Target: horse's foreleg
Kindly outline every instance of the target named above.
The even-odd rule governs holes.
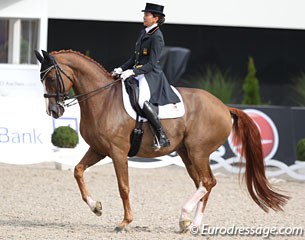
[[[115,228],[115,231],[118,232],[122,231],[133,219],[132,212],[130,204],[129,193],[130,189],[129,188],[128,164],[128,162],[127,155],[123,153],[118,154],[117,152],[114,156],[111,156],[113,161],[114,166],[117,178],[120,195],[123,203],[124,211],[124,218],[122,222]]]
[[[81,194],[82,198],[88,205],[92,212],[94,212],[97,216],[101,216],[102,212],[102,206],[101,202],[97,201],[95,201],[91,198],[89,193],[85,184],[83,175],[85,170],[89,167],[95,164],[99,161],[105,157],[94,152],[90,147],[82,159],[75,167],[74,172],[74,176],[78,184]]]

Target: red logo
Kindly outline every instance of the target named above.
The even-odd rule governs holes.
[[[278,148],[279,141],[278,132],[276,127],[273,121],[264,113],[258,110],[252,109],[244,109],[246,110],[242,110],[249,116],[250,116],[257,126],[260,132],[262,141],[261,141],[263,149],[263,155],[265,160],[271,159],[275,154]],[[241,146],[235,146],[232,141],[232,137],[230,134],[229,139],[229,145],[232,150],[236,155],[240,156]]]

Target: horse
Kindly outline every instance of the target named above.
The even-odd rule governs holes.
[[[165,131],[171,143],[169,147],[155,151],[152,147],[154,137],[147,122],[143,124],[144,135],[137,157],[152,158],[169,154],[175,151],[181,158],[189,175],[194,183],[196,190],[192,196],[182,207],[179,222],[181,232],[188,232],[192,226],[199,227],[202,221],[204,211],[212,189],[217,183],[210,167],[209,156],[225,142],[232,131],[235,143],[242,145],[241,156],[245,159],[245,180],[248,192],[256,204],[266,213],[270,209],[277,211],[282,211],[289,198],[273,189],[266,176],[265,172],[260,133],[256,125],[250,117],[242,111],[225,105],[216,97],[204,90],[192,88],[177,88],[183,99],[185,107],[185,113],[183,117],[174,119],[165,119],[161,121]],[[42,50],[43,55],[35,51],[36,56],[41,64],[41,79],[45,92],[44,96],[47,104],[47,114],[55,118],[61,117],[64,113],[64,104],[69,90],[73,89],[80,108],[80,134],[89,146],[88,150],[74,169],[74,176],[76,180],[83,200],[98,217],[102,214],[102,205],[100,201],[93,200],[85,184],[84,177],[84,171],[107,156],[112,159],[117,179],[118,187],[124,210],[123,220],[115,228],[116,232],[122,231],[132,222],[133,218],[129,197],[128,152],[130,148],[130,135],[135,125],[135,121],[126,112],[123,105],[122,90],[122,81],[113,77],[101,64],[79,52],[71,50],[52,51],[51,53]],[[194,219],[189,216],[191,212],[197,206]]]

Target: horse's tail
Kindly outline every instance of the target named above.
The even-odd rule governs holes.
[[[246,183],[248,191],[251,197],[256,203],[260,207],[267,213],[270,208],[276,211],[282,211],[284,205],[288,202],[289,197],[276,192],[272,188],[266,177],[265,172],[263,153],[262,148],[261,141],[261,137],[259,131],[257,127],[253,121],[247,114],[242,111],[235,108],[228,108],[234,120],[233,127],[233,140],[236,145],[242,145],[241,156],[246,159],[245,174]]]

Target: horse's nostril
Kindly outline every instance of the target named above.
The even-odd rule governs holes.
[[[58,112],[58,107],[56,105],[52,105],[50,108],[50,111],[53,115],[53,113],[57,114]]]
[[[51,112],[51,116],[56,119],[60,117],[60,115],[58,111],[56,111],[52,110]]]
[[[50,110],[51,116],[56,118],[58,115],[58,111],[57,107],[53,105],[54,106],[51,106]]]
[[[58,105],[58,104],[54,104],[50,106],[49,111],[50,116],[52,116],[54,118],[58,118],[63,115],[64,111],[64,108]]]

